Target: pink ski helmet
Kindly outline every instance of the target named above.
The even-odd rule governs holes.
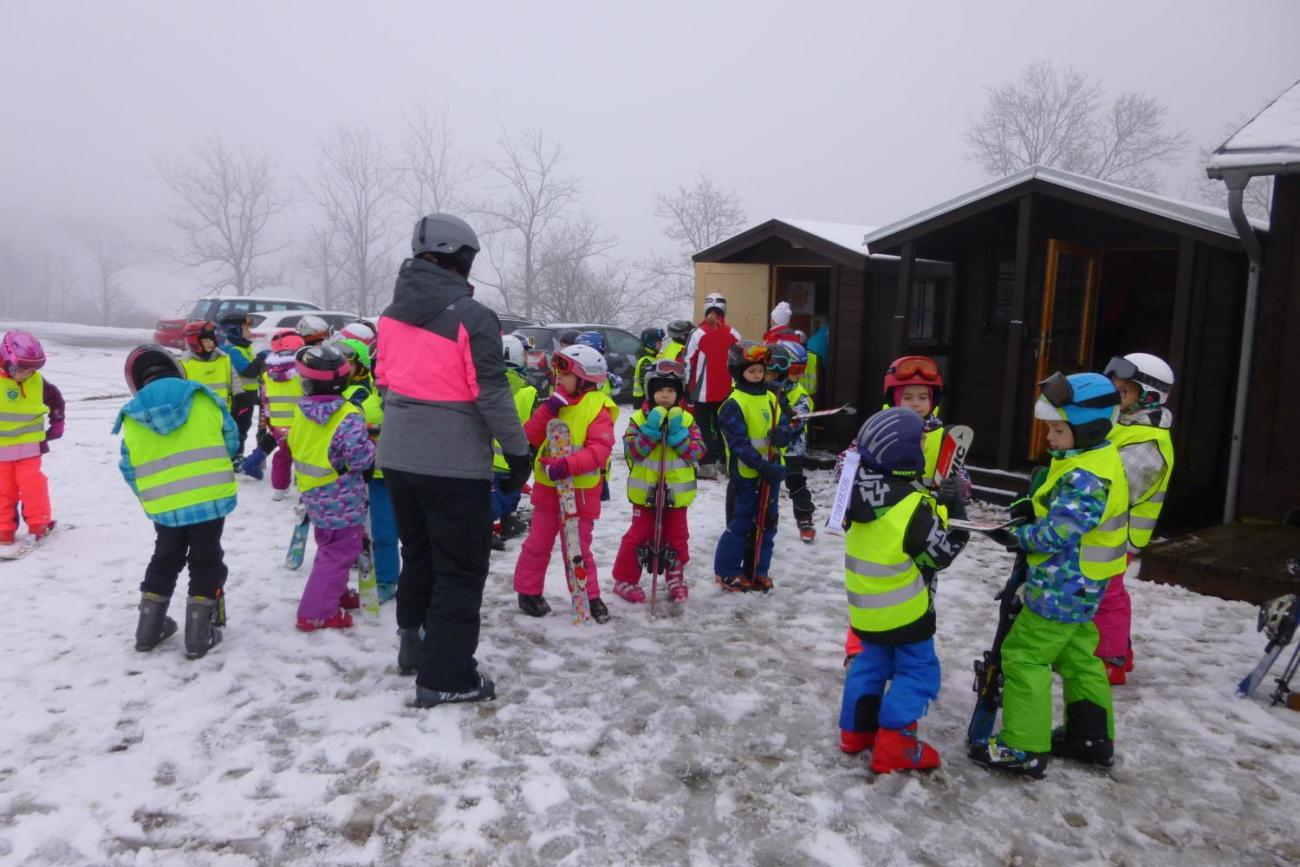
[[[11,373],[16,370],[38,370],[44,366],[46,360],[44,351],[38,339],[28,332],[15,330],[6,333],[0,344],[0,356],[3,360],[6,371]]]

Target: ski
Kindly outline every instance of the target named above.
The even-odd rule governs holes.
[[[1009,529],[1016,524],[1010,521],[1006,522],[1000,522],[960,519],[953,518],[948,521],[949,528],[979,532],[987,534],[994,534],[998,531]]]
[[[376,575],[373,560],[373,554],[372,541],[368,532],[363,532],[363,541],[362,550],[354,566],[357,575],[358,589],[362,609],[368,616],[378,616],[380,612],[380,602]]]
[[[1269,639],[1263,656],[1252,671],[1239,682],[1236,692],[1238,697],[1248,698],[1253,696],[1284,649],[1294,638],[1300,618],[1300,597],[1293,596],[1281,597],[1262,606],[1258,617],[1257,631],[1265,631]],[[1274,625],[1269,626],[1269,610],[1279,603],[1285,603],[1286,607]]]
[[[294,527],[285,561],[286,568],[293,570],[299,569],[303,564],[310,526],[310,518],[301,499],[295,507],[295,514],[299,519]]]
[[[818,418],[841,414],[852,416],[857,413],[856,408],[849,404],[845,404],[837,407],[800,414],[793,415],[792,419],[796,421],[802,421],[808,419]]]
[[[18,560],[22,559],[46,543],[51,537],[59,534],[65,530],[74,529],[73,525],[52,520],[49,532],[38,540],[28,534],[23,541],[12,546],[0,547],[0,560]]]
[[[658,469],[659,473],[655,490],[653,505],[655,511],[653,535],[651,546],[641,552],[643,565],[651,575],[650,611],[652,619],[657,618],[657,594],[658,580],[664,566],[662,526],[664,509],[666,505],[666,478],[668,449],[665,431],[662,435],[658,445],[660,456]]]
[[[963,425],[956,425],[946,428],[936,465],[934,476],[934,486],[937,487],[940,482],[961,470],[965,463],[968,452],[973,444],[974,434],[970,427]]]
[[[574,611],[574,623],[588,625],[592,622],[589,609],[587,593],[587,567],[582,555],[580,543],[575,488],[571,477],[556,482],[562,528],[560,539],[567,583],[571,594]],[[551,419],[547,425],[547,448],[550,456],[561,457],[572,453],[571,433],[567,423],[559,419]]]
[[[833,535],[844,536],[843,524],[860,463],[860,455],[852,444],[837,460],[837,486],[835,496],[825,524],[826,530]]]

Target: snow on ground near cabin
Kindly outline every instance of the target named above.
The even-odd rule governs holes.
[[[272,503],[268,482],[241,481],[241,506],[227,523],[229,617],[226,640],[204,660],[187,662],[177,635],[148,655],[132,651],[137,586],[154,534],[116,471],[117,442],[108,434],[121,394],[121,350],[81,345],[68,333],[49,337],[47,373],[69,399],[67,433],[48,458],[56,516],[77,526],[24,560],[0,564],[7,612],[0,636],[0,860],[7,864],[764,864],[1279,864],[1300,861],[1300,714],[1233,698],[1233,687],[1263,651],[1253,608],[1135,581],[1137,670],[1116,694],[1119,762],[1111,773],[1054,763],[1041,783],[993,776],[963,757],[963,736],[972,704],[971,661],[991,639],[997,590],[1012,558],[981,539],[942,578],[938,605],[944,688],[921,730],[946,758],[936,773],[872,777],[861,758],[838,753],[836,734],[845,616],[838,539],[801,546],[783,513],[771,597],[724,595],[707,580],[722,511],[724,484],[705,482],[691,516],[697,561],[689,568],[692,595],[684,614],[656,621],[606,592],[614,622],[580,630],[562,614],[535,621],[517,611],[509,582],[518,539],[494,559],[484,606],[481,661],[501,690],[496,703],[419,711],[407,707],[414,685],[396,672],[393,612],[348,631],[299,635],[292,626],[302,579],[280,565],[292,522],[292,502]],[[616,499],[597,528],[596,551],[604,580],[629,510]],[[550,602],[563,612],[565,597],[558,562],[547,579]],[[829,473],[812,479],[820,503],[830,500]],[[616,464],[614,490],[622,492],[624,473]]]

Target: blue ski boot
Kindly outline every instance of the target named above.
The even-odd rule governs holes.
[[[242,466],[242,472],[256,480],[262,480],[264,475],[263,469],[267,455],[260,447],[256,447],[243,459]]]

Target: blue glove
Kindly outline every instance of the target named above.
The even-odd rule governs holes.
[[[647,415],[646,419],[640,426],[640,430],[641,434],[654,441],[659,441],[663,435],[663,426],[668,412],[661,407],[654,407]]]
[[[786,477],[787,469],[784,464],[773,462],[764,462],[758,469],[760,478],[771,485],[779,485],[782,480]]]
[[[675,449],[688,439],[690,432],[684,423],[682,412],[680,408],[675,408],[668,414],[668,425],[666,439],[669,446]]]

